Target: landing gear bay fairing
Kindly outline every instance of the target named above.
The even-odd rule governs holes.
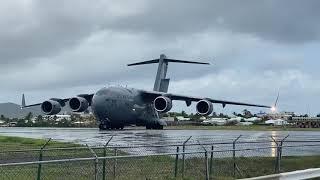
[[[149,91],[122,87],[113,87],[103,88],[92,94],[81,94],[71,98],[59,99],[61,98],[53,98],[37,104],[27,105],[25,103],[25,96],[22,97],[22,108],[26,108],[34,106],[39,106],[44,114],[49,115],[54,115],[59,113],[64,106],[68,105],[73,112],[84,112],[91,106],[92,111],[98,122],[100,130],[115,129],[123,129],[124,126],[131,125],[144,126],[148,129],[162,129],[166,125],[165,121],[159,118],[159,113],[165,113],[171,110],[172,106],[172,101],[176,100],[185,102],[187,106],[191,106],[192,102],[196,102],[196,109],[197,113],[204,116],[209,115],[213,112],[213,104],[220,104],[224,107],[227,105],[237,105],[258,107],[267,108],[272,108],[269,106],[261,105],[213,99],[205,97],[199,97],[187,96],[169,93],[167,93],[170,79],[166,78],[167,70],[169,62],[177,63],[200,64],[208,65],[209,63],[196,62],[183,60],[169,59],[164,55],[160,55],[161,58],[127,65],[132,66],[158,63],[158,69],[153,91]]]

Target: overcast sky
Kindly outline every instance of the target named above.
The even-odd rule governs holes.
[[[283,111],[295,111],[301,113],[319,113],[320,77],[318,54],[320,46],[320,1],[316,0],[303,1],[295,0],[254,0],[236,1],[222,0],[218,1],[210,0],[195,1],[175,0],[119,0],[115,1],[103,0],[54,0],[2,0],[0,6],[0,102],[11,102],[20,103],[21,94],[26,93],[27,103],[37,103],[52,97],[68,97],[83,93],[93,93],[101,87],[111,85],[124,85],[152,90],[157,66],[153,65],[130,67],[126,67],[127,63],[158,58],[162,52],[171,58],[210,62],[212,66],[169,64],[169,75],[171,79],[170,92],[191,95],[207,96],[213,98],[257,103],[271,105],[275,100],[277,93],[280,89],[279,109]],[[243,109],[228,105],[225,111],[216,105],[218,112],[231,112]],[[185,108],[183,103],[178,103],[175,110],[193,111],[193,107]],[[261,109],[247,108],[256,112]]]

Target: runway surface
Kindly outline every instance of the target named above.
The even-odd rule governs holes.
[[[226,130],[150,130],[130,128],[130,129],[115,131],[100,131],[95,128],[29,128],[7,127],[2,127],[0,130],[0,135],[25,137],[34,138],[44,138],[46,139],[51,138],[56,141],[69,142],[81,144],[87,144],[91,146],[103,146],[108,141],[111,136],[114,136],[113,140],[109,143],[112,145],[129,146],[142,145],[158,145],[177,144],[181,144],[192,135],[192,142],[223,142],[227,141],[230,142],[241,134],[242,136],[241,141],[253,141],[266,140],[271,141],[271,135],[279,139],[280,139],[290,134],[288,140],[320,140],[320,131],[256,131]],[[318,147],[307,147],[302,150],[296,149],[292,149],[289,154],[292,155],[299,155],[320,154],[320,142]],[[168,148],[153,148],[151,152],[168,152]],[[271,146],[276,145],[270,141],[269,145]],[[252,148],[257,145],[251,145]]]

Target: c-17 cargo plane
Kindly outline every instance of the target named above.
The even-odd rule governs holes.
[[[166,78],[168,63],[177,63],[200,64],[209,65],[209,63],[170,59],[163,54],[159,56],[161,58],[130,64],[127,66],[132,66],[158,63],[158,69],[154,86],[153,91],[142,90],[122,87],[113,87],[103,88],[92,94],[80,94],[71,98],[52,98],[41,103],[26,105],[24,96],[23,94],[21,108],[26,108],[34,106],[40,106],[43,113],[47,115],[54,115],[59,113],[67,103],[73,112],[84,112],[91,106],[92,111],[98,122],[100,130],[115,129],[123,129],[125,126],[130,125],[144,126],[148,129],[162,129],[166,125],[165,121],[159,118],[159,113],[165,113],[171,110],[172,106],[172,101],[184,101],[188,107],[194,102],[196,102],[196,110],[198,114],[203,116],[210,115],[213,111],[213,104],[220,104],[224,107],[227,105],[234,105],[249,106],[267,108],[272,108],[269,106],[213,99],[205,97],[188,96],[170,93],[167,93],[170,79]]]

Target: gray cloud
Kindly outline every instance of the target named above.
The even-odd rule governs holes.
[[[99,0],[94,3],[88,0],[54,1],[26,0],[22,2],[11,1],[3,2],[0,8],[0,93],[6,95],[0,97],[0,101],[20,101],[17,95],[23,92],[31,95],[31,101],[35,102],[51,97],[66,97],[81,93],[92,92],[107,84],[126,84],[138,88],[152,89],[157,65],[134,67],[126,67],[126,63],[157,58],[162,52],[172,58],[212,62],[212,66],[201,66],[170,64],[168,76],[172,79],[171,91],[185,94],[209,96],[214,98],[258,102],[269,104],[280,87],[285,93],[282,103],[289,109],[299,110],[300,105],[296,103],[295,98],[304,103],[308,101],[316,107],[318,101],[311,98],[319,92],[318,81],[319,74],[316,68],[320,64],[316,61],[319,47],[318,1],[228,1],[203,1],[199,2],[171,1],[128,0],[110,1]]]
[[[306,1],[302,2],[297,0],[287,1],[267,0],[257,1],[253,0],[241,1],[222,0],[214,1],[211,0],[187,2],[180,0],[178,1],[148,1],[148,7],[144,12],[132,16],[124,17],[115,22],[107,23],[107,28],[114,28],[118,30],[138,32],[146,32],[159,35],[172,37],[182,35],[201,32],[213,29],[223,29],[235,33],[242,33],[254,35],[264,39],[288,43],[297,43],[318,40],[320,29],[318,22],[320,13],[318,9],[320,6],[320,2],[316,0]]]

